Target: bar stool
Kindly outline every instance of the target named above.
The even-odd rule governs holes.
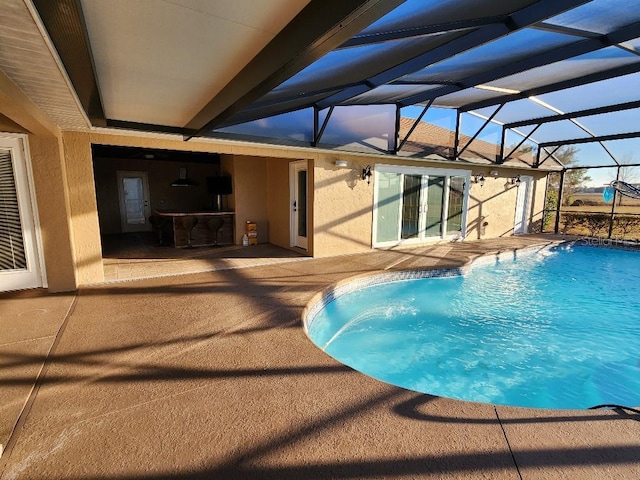
[[[193,248],[192,241],[192,231],[198,223],[198,218],[194,216],[185,216],[183,219],[183,225],[187,232],[187,238],[188,248]]]
[[[158,215],[151,215],[148,220],[152,226],[153,230],[157,233],[158,237],[158,245],[161,246],[163,245],[163,238],[164,220],[162,216]]]
[[[221,227],[223,226],[224,222],[223,218],[220,216],[216,216],[212,218],[207,222],[209,229],[213,232],[214,238],[214,243],[213,247],[219,247],[218,242],[218,233]]]

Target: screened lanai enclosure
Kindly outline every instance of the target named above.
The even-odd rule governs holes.
[[[210,137],[371,153],[415,160],[458,162],[476,170],[484,165],[487,175],[493,165],[548,172],[543,231],[640,240],[640,200],[615,194],[605,202],[604,188],[615,180],[640,185],[640,0],[359,0],[318,0],[289,2],[297,14],[241,69],[193,115],[167,109],[162,115],[143,108],[143,97],[134,110],[126,101],[127,85],[123,78],[114,89],[114,68],[122,67],[108,61],[108,28],[92,29],[109,17],[110,2],[65,2],[77,12],[77,24],[87,24],[88,57],[94,59],[96,81],[87,85],[87,75],[68,73],[78,92],[101,89],[101,105],[93,95],[79,95],[94,125],[183,134],[185,140]],[[54,43],[66,41],[50,1],[34,1]],[[58,49],[64,64],[78,62]],[[284,2],[274,2],[273,7],[283,7]]]

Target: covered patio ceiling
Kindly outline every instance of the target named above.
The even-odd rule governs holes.
[[[195,137],[222,137],[339,148],[351,143],[368,144],[385,153],[400,155],[421,121],[446,118],[456,136],[448,159],[460,159],[471,142],[484,138],[499,146],[493,162],[505,163],[511,153],[527,145],[536,152],[530,166],[564,165],[552,155],[558,146],[590,144],[599,151],[587,165],[637,165],[640,159],[624,153],[638,148],[616,149],[620,142],[632,142],[640,136],[640,7],[638,0],[388,0],[272,0],[268,2],[185,0],[32,0],[61,59],[92,125],[183,134],[186,141]],[[401,119],[415,118],[414,128],[400,130]]]

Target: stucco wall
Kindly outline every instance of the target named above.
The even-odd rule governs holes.
[[[530,213],[528,217],[530,233],[536,226],[534,222],[540,219],[544,202],[544,194],[546,182],[546,178],[542,173],[501,168],[480,169],[476,168],[473,171],[469,198],[467,224],[467,239],[485,239],[502,237],[512,235],[514,230],[516,200],[518,188],[511,181],[517,174],[533,176],[530,194]],[[485,174],[485,181],[483,186],[473,182],[474,176],[481,173]],[[493,170],[497,171],[499,176],[491,176],[489,172]]]
[[[233,178],[236,228],[236,237],[240,242],[245,231],[247,221],[256,222],[258,230],[258,243],[265,243],[269,241],[269,229],[267,195],[267,160],[262,157],[234,156],[234,174]]]
[[[340,154],[340,156],[320,155],[314,169],[315,176],[314,231],[314,256],[326,256],[364,252],[371,248],[372,235],[374,178],[369,185],[359,177],[365,165],[369,164],[375,169],[375,162],[394,165],[416,165],[415,161],[396,159],[366,159]],[[468,165],[460,165],[460,170],[472,170],[468,207],[466,240],[497,238],[513,234],[517,193],[517,187],[512,182],[512,178],[519,174],[532,176],[529,224],[529,232],[537,231],[537,223],[542,217],[546,179],[545,173],[503,168],[472,168]],[[455,169],[456,165],[419,161],[419,167]],[[483,186],[473,183],[473,176],[483,172],[486,178]],[[334,162],[338,159],[347,160],[347,168],[337,167]],[[489,175],[489,170],[497,170],[498,176],[494,177]]]
[[[277,158],[269,158],[267,161],[267,177],[268,187],[267,210],[269,221],[269,241],[273,244],[285,248],[290,248],[290,209],[289,172],[289,160]]]
[[[371,249],[372,231],[373,197],[374,185],[372,176],[370,185],[359,177],[366,164],[374,165],[374,161],[356,157],[340,156],[348,161],[347,168],[335,166],[336,156],[326,155],[319,155],[315,162],[313,183],[314,187],[313,212],[314,232],[313,254],[317,257],[363,252]]]
[[[81,285],[103,281],[104,277],[102,261],[100,233],[98,219],[91,151],[88,134],[79,132],[63,132],[63,142],[66,168],[69,187],[69,197],[73,234],[77,276],[77,283]]]
[[[33,173],[36,200],[43,246],[43,252],[48,288],[50,292],[74,291],[77,286],[75,265],[76,261],[73,249],[71,215],[69,201],[67,177],[63,159],[61,142],[60,138],[45,135],[29,135],[29,147]]]

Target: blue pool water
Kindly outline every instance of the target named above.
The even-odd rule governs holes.
[[[562,246],[490,265],[474,267],[468,275],[392,282],[368,287],[340,296],[309,320],[308,333],[314,343],[342,363],[382,381],[420,392],[457,399],[528,407],[581,409],[601,404],[640,406],[640,252],[582,246]]]

